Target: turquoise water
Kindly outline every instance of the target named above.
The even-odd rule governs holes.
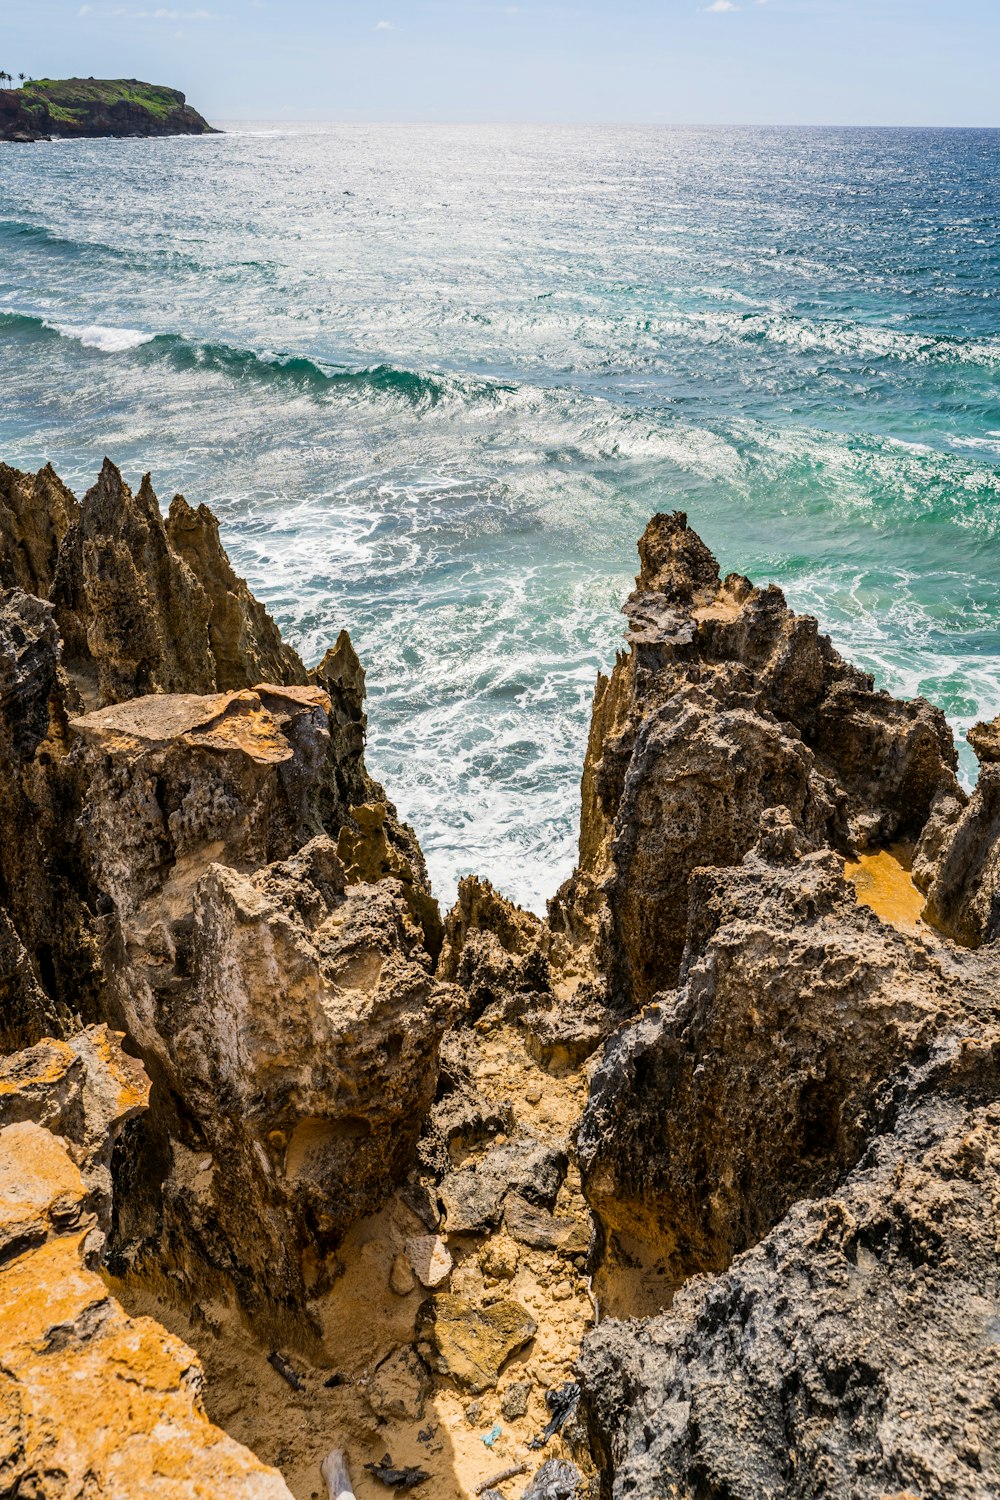
[[[224,137],[6,148],[0,156],[0,458],[27,469],[49,460],[81,491],[108,453],[134,482],[149,467],[164,505],[176,489],[216,509],[233,560],[309,660],[348,626],[369,671],[371,764],[419,832],[441,896],[470,868],[537,908],[573,865],[579,777],[595,671],[611,664],[621,634],[617,609],[636,567],[635,540],[652,511],[682,507],[728,567],[777,582],[887,688],[940,702],[958,730],[1000,710],[1000,132],[231,126]]]

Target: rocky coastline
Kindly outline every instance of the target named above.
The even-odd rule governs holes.
[[[147,137],[218,134],[189,103],[181,91],[132,79],[108,80],[75,78],[64,80],[31,81],[18,89],[0,89],[0,142],[25,143],[63,139]]]
[[[938,708],[882,693],[773,588],[726,576],[682,514],[654,516],[640,541],[637,587],[625,605],[626,648],[597,687],[583,770],[579,865],[540,920],[470,876],[450,913],[438,912],[417,840],[365,766],[365,675],[346,631],[308,668],[229,564],[214,516],[177,495],[164,515],[148,476],[134,493],[110,462],[81,500],[49,468],[27,475],[0,464],[0,967],[0,1493],[28,1496],[283,1496],[425,1494],[440,1500],[755,1500],[759,1497],[989,1497],[1000,1489],[1000,958],[1000,720],[970,733],[982,770],[971,796],[957,783],[954,739]]]

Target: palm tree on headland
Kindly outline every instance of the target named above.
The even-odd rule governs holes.
[[[18,78],[19,82],[22,87],[26,79],[26,74],[22,72],[18,74]]]

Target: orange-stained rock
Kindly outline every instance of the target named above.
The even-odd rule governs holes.
[[[0,1493],[49,1499],[163,1500],[291,1500],[281,1476],[209,1422],[202,1406],[203,1375],[195,1353],[149,1318],[130,1319],[84,1261],[88,1224],[85,1185],[63,1142],[37,1124],[26,1121],[0,1130],[0,1244],[9,1256],[0,1269]]]
[[[0,1060],[0,1126],[43,1128],[61,1137],[63,1146],[82,1174],[88,1205],[103,1232],[109,1227],[111,1211],[111,1154],[124,1124],[148,1105],[150,1082],[140,1062],[122,1052],[122,1035],[101,1024],[76,1033],[65,1041],[51,1038]],[[96,1255],[103,1236],[93,1236],[90,1250]]]
[[[22,1248],[45,1239],[54,1228],[59,1232],[78,1227],[86,1218],[86,1190],[80,1173],[60,1140],[40,1126],[26,1120],[0,1131],[0,1256],[9,1257]],[[0,1324],[0,1349],[6,1351],[7,1343]]]

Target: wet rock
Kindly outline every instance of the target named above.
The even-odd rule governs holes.
[[[440,1374],[450,1376],[460,1388],[475,1395],[495,1387],[503,1366],[512,1355],[529,1343],[536,1331],[536,1322],[517,1302],[504,1299],[482,1306],[452,1294],[438,1294],[423,1302],[417,1317],[417,1339],[429,1346],[431,1366]]]
[[[444,1240],[439,1235],[427,1236],[418,1236],[407,1239],[404,1248],[406,1257],[413,1274],[425,1288],[432,1289],[441,1285],[449,1276],[453,1266],[453,1260]]]
[[[432,1391],[433,1384],[430,1372],[414,1348],[406,1347],[397,1350],[382,1360],[366,1384],[365,1391],[368,1402],[376,1416],[386,1419],[422,1421],[426,1402]]]

